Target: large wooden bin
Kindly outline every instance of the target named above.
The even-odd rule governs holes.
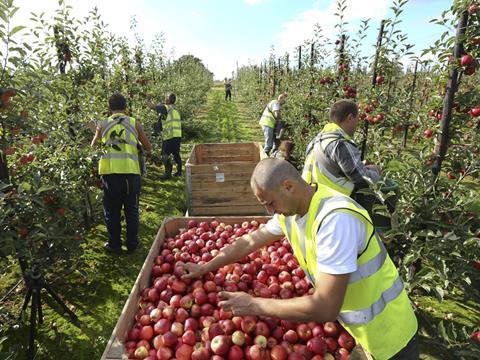
[[[250,178],[257,163],[266,156],[260,143],[231,143],[199,144],[195,145],[186,164],[186,178],[187,188],[188,214],[196,216],[205,216],[216,215],[220,216],[231,215],[266,215],[266,210],[259,203],[253,194],[250,185]]]
[[[257,220],[260,223],[265,223],[271,218],[267,216],[246,216],[242,217],[185,217],[165,218],[158,232],[129,296],[104,352],[100,360],[129,360],[125,350],[125,340],[128,332],[134,323],[134,317],[136,312],[142,289],[151,286],[151,273],[153,266],[155,257],[159,254],[166,238],[176,235],[181,228],[186,228],[188,220],[206,221],[210,222],[214,220],[231,225],[245,221]],[[357,345],[350,355],[350,360],[373,360],[369,355],[365,353],[361,346]]]
[[[134,317],[137,310],[138,303],[142,289],[151,286],[151,273],[155,258],[160,252],[165,239],[179,233],[179,229],[187,227],[188,220],[206,221],[210,222],[216,220],[231,225],[245,221],[257,220],[261,223],[266,223],[270,217],[264,216],[258,216],[254,217],[186,217],[166,218],[163,222],[159,230],[145,261],[135,282],[117,323],[105,350],[101,358],[103,360],[126,360],[128,357],[125,352],[125,341],[128,331],[134,325]]]

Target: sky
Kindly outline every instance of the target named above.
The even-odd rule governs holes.
[[[231,76],[237,65],[257,64],[268,57],[273,48],[275,53],[283,55],[288,52],[293,56],[293,49],[312,36],[314,24],[320,23],[324,37],[335,39],[335,0],[135,0],[66,0],[66,4],[73,6],[73,15],[79,18],[85,16],[89,10],[96,6],[109,30],[118,35],[134,40],[129,26],[133,15],[138,22],[137,30],[148,45],[156,34],[164,33],[167,53],[177,58],[185,54],[191,54],[201,59],[214,74],[216,80]],[[438,39],[445,29],[429,22],[451,6],[451,1],[441,0],[410,0],[405,7],[400,27],[408,36],[408,41],[416,46],[412,50],[418,53]],[[380,20],[391,16],[393,0],[345,0],[347,5],[345,18],[351,25],[352,30],[356,32],[361,19],[371,18],[370,29],[363,45],[367,55],[373,54]],[[15,17],[15,23],[28,25],[31,12],[39,13],[44,11],[47,19],[58,6],[58,0],[14,0],[14,4],[20,8]]]

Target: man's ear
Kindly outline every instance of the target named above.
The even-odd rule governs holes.
[[[287,192],[292,193],[294,192],[295,184],[292,180],[288,179],[285,179],[282,184],[282,186]]]

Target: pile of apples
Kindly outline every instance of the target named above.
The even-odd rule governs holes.
[[[218,307],[220,291],[243,291],[259,297],[284,299],[312,294],[313,290],[293,254],[288,240],[284,239],[252,253],[237,263],[225,266],[198,279],[182,279],[185,270],[181,263],[191,262],[203,264],[215,257],[223,247],[227,246],[243,235],[255,231],[261,225],[255,220],[231,226],[214,220],[210,223],[190,220],[187,229],[181,229],[179,234],[165,240],[161,253],[156,257],[151,273],[151,287],[142,290],[134,325],[128,332],[125,344],[129,359],[163,360],[167,359],[218,360],[222,359],[235,360],[245,359],[249,360],[270,359],[275,360],[320,359],[348,359],[350,350],[355,346],[355,341],[337,322],[315,323],[299,323],[271,318],[251,316],[236,316]]]

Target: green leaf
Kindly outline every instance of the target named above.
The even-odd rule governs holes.
[[[437,296],[437,298],[441,301],[443,301],[444,295],[444,291],[440,286],[436,286],[435,289]]]
[[[26,26],[24,26],[20,25],[15,27],[10,31],[9,36],[12,36],[18,32],[26,28]]]
[[[50,186],[45,185],[41,186],[37,191],[37,194],[40,194],[44,192],[48,192],[54,190],[55,188],[54,186]]]
[[[30,184],[27,182],[22,182],[20,185],[21,188],[26,191],[30,191],[32,188],[31,184]]]

